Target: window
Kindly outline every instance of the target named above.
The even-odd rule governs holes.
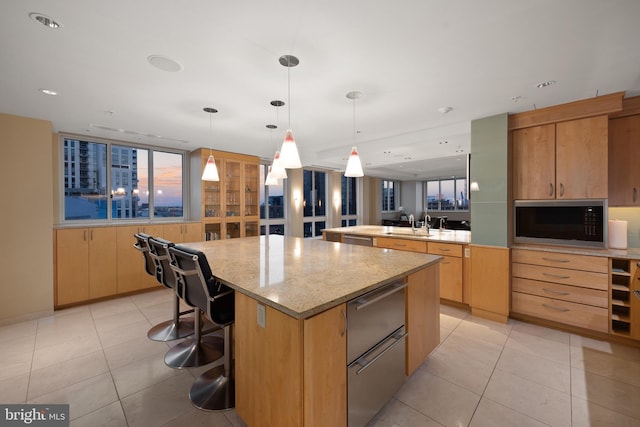
[[[260,233],[262,235],[270,234],[285,235],[285,213],[284,180],[277,185],[265,186],[264,182],[268,169],[268,165],[261,165],[260,170],[260,183],[261,187],[260,196],[260,216],[261,220]]]
[[[450,179],[426,181],[426,187],[425,204],[428,210],[433,211],[464,210],[468,210],[469,204],[466,183],[466,179],[462,178],[454,178]]]
[[[163,151],[109,143],[84,141],[64,138],[63,142],[64,174],[64,217],[66,221],[83,220],[99,220],[168,217],[180,217],[184,216],[183,209],[184,156],[182,153]],[[153,176],[153,184],[149,183]]]
[[[342,205],[342,226],[350,226],[357,225],[357,179],[352,177],[346,177],[342,174],[341,183]]]
[[[382,179],[382,211],[396,211],[396,201],[397,197],[396,190],[398,187],[396,181]]]
[[[303,223],[304,233],[304,237],[314,237],[322,235],[322,231],[326,225],[326,172],[311,170],[303,170],[303,213],[306,221]]]

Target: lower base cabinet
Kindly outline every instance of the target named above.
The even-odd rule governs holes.
[[[236,412],[249,427],[271,426],[288,427],[347,427],[347,341],[346,304],[342,304],[307,319],[297,319],[265,305],[264,327],[258,324],[256,314],[261,304],[254,299],[236,291],[235,296],[235,366]],[[406,316],[405,325],[407,333],[405,369],[407,375],[411,375],[440,343],[439,311],[438,266],[436,264],[408,276],[408,285],[405,292]]]

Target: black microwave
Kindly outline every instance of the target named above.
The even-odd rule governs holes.
[[[607,214],[608,208],[606,199],[599,199],[595,200],[569,200],[539,201],[519,200],[514,202],[514,243],[531,243],[602,248],[606,248],[607,238]]]

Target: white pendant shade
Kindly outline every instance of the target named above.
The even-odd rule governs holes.
[[[302,167],[296,144],[293,136],[292,129],[287,129],[280,153],[280,159],[282,167],[288,169],[296,169]]]
[[[206,181],[219,181],[219,176],[216,164],[214,158],[212,154],[209,155],[201,180]]]
[[[352,147],[352,149],[348,161],[344,175],[347,177],[360,177],[364,176],[364,175],[361,163],[356,147]]]
[[[278,180],[274,175],[273,177],[272,166],[269,166],[267,176],[266,176],[264,184],[268,186],[271,185],[278,185]]]
[[[287,173],[285,169],[282,164],[280,157],[280,152],[276,150],[272,164],[269,169],[272,176],[277,179],[287,179]]]

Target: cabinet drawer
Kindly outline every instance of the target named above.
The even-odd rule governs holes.
[[[568,269],[581,270],[608,274],[608,258],[604,257],[580,255],[548,252],[517,249],[512,249],[512,262],[541,265]]]
[[[423,253],[427,253],[427,242],[425,242],[407,239],[400,239],[384,237],[377,237],[376,240],[376,246],[380,248],[386,248]]]
[[[564,301],[517,292],[512,292],[512,311],[516,313],[524,314],[579,327],[606,333],[608,332],[608,309]]]
[[[442,255],[447,256],[462,257],[462,245],[455,244],[451,244],[435,242],[428,242],[428,253],[431,254]]]
[[[512,263],[512,276],[542,281],[602,290],[608,291],[608,274],[558,268],[533,265],[528,264]]]
[[[514,277],[512,281],[512,290],[519,292],[567,301],[606,308],[608,307],[608,296],[607,291],[559,284]]]

